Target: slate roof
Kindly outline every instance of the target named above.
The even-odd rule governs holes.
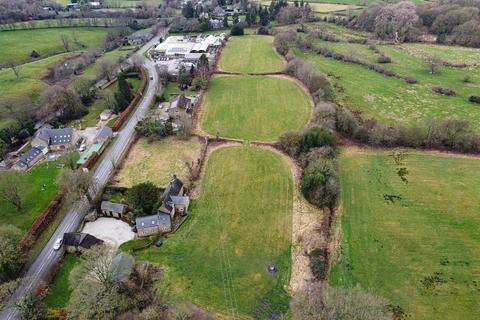
[[[127,205],[116,203],[111,202],[107,201],[102,201],[101,206],[101,210],[104,211],[110,211],[118,213],[123,213],[126,211],[127,207]]]
[[[170,200],[171,204],[178,205],[187,205],[188,201],[189,203],[189,198],[184,196],[170,196]]]
[[[32,161],[36,159],[39,155],[43,153],[42,150],[46,147],[42,146],[36,146],[31,149],[27,152],[22,155],[17,163],[18,167],[25,167],[29,166]]]
[[[69,246],[81,247],[86,249],[90,249],[93,246],[102,244],[104,241],[93,236],[89,234],[83,233],[71,232],[73,233],[64,233],[64,235],[63,239],[64,245]]]
[[[136,226],[137,230],[159,226],[164,228],[171,229],[171,220],[170,215],[161,213],[158,214],[136,218]]]
[[[73,128],[63,128],[57,129],[45,128],[41,128],[37,133],[37,138],[38,138],[48,143],[48,145],[54,145],[71,144],[73,137]]]
[[[184,196],[180,192],[183,186],[183,182],[176,177],[174,177],[165,190],[162,196],[162,205],[159,209],[160,212],[166,213],[170,213],[173,207],[172,208],[171,196]]]
[[[173,100],[170,105],[170,109],[178,108],[187,109],[187,108],[191,102],[190,103],[190,99],[186,98],[185,95],[181,94],[173,98]]]
[[[95,138],[97,140],[102,140],[104,141],[108,139],[113,136],[113,132],[111,128],[107,126],[103,126],[98,132]]]

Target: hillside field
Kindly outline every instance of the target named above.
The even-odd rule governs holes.
[[[282,132],[289,130],[300,130],[306,125],[310,117],[312,107],[309,95],[298,85],[293,81],[277,77],[265,76],[217,76],[211,82],[205,97],[201,122],[201,127],[209,134],[216,135],[217,129],[222,137],[252,140],[273,141],[277,139]]]
[[[469,119],[472,127],[476,130],[480,129],[480,110],[476,104],[468,102],[467,97],[472,94],[480,95],[480,67],[458,68],[439,66],[437,74],[430,74],[427,68],[427,59],[433,56],[450,63],[467,62],[472,63],[480,53],[480,49],[467,49],[467,55],[462,60],[456,52],[457,48],[444,46],[415,44],[416,45],[376,45],[379,49],[392,59],[392,63],[382,64],[384,68],[395,71],[402,76],[416,77],[418,84],[407,84],[403,80],[385,76],[370,70],[364,66],[356,65],[321,56],[313,53],[302,53],[297,50],[297,54],[300,58],[312,61],[322,73],[329,75],[337,91],[336,98],[338,103],[361,113],[364,118],[375,118],[381,122],[389,124],[422,125],[424,121],[432,117],[460,119]],[[352,55],[363,61],[370,63],[376,63],[378,56],[366,45],[343,42],[332,43],[320,40],[314,43],[318,47],[328,47],[340,53]],[[453,97],[436,94],[431,89],[435,86],[441,86],[453,89],[457,94]],[[469,82],[464,81],[465,77],[469,77]]]
[[[17,64],[35,60],[29,56],[33,50],[37,51],[40,55],[39,59],[56,54],[65,52],[61,38],[62,34],[67,37],[71,51],[82,48],[84,50],[89,48],[100,49],[103,40],[106,35],[113,28],[95,27],[87,28],[83,27],[79,28],[54,28],[44,29],[26,30],[4,31],[0,32],[0,46],[2,54],[0,56],[0,65],[8,63]],[[75,37],[78,42],[75,42]]]
[[[250,146],[222,148],[211,153],[203,179],[200,198],[191,202],[189,219],[176,233],[169,236],[160,249],[147,249],[136,253],[137,260],[148,260],[164,267],[166,279],[162,280],[167,299],[176,302],[190,301],[211,312],[242,319],[257,316],[263,319],[267,315],[260,313],[260,309],[284,311],[288,308],[288,297],[284,290],[288,286],[290,274],[290,255],[293,200],[293,190],[292,173],[287,163],[278,155],[268,150]],[[278,274],[272,275],[267,272],[267,266],[272,263],[278,267]]]
[[[166,186],[171,179],[173,174],[176,174],[180,179],[185,180],[188,173],[185,161],[194,162],[200,157],[201,143],[195,136],[187,141],[179,140],[172,137],[168,137],[164,139],[150,143],[144,138],[139,139],[131,148],[120,170],[114,179],[117,185],[125,187],[130,187],[136,184],[149,181],[159,186]]]
[[[279,56],[273,49],[273,37],[267,36],[263,36],[247,35],[249,36],[233,37],[229,39],[220,59],[219,66],[222,71],[244,73],[255,73],[274,72],[281,71],[284,65],[282,60]]]
[[[357,284],[389,300],[392,305],[398,306],[412,319],[475,319],[480,311],[480,205],[478,201],[480,170],[480,160],[476,158],[406,150],[406,157],[397,165],[390,152],[373,151],[348,148],[343,150],[339,161],[342,200],[341,205],[341,226],[343,233],[341,261],[333,266],[329,281],[336,286],[352,286]],[[407,183],[403,182],[396,172],[401,167],[408,168]]]
[[[37,165],[27,172],[22,173],[25,177],[25,183],[21,191],[23,202],[23,208],[19,211],[11,204],[4,201],[0,201],[0,223],[13,225],[26,232],[48,204],[53,198],[58,191],[58,187],[54,181],[59,171],[56,167],[54,161],[45,161]],[[42,190],[43,183],[47,186]],[[0,171],[0,178],[2,174]]]

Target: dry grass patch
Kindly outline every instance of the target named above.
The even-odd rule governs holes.
[[[174,173],[182,180],[186,180],[187,174],[186,161],[196,161],[200,154],[201,147],[201,143],[198,138],[194,137],[187,141],[179,140],[173,137],[169,137],[160,141],[149,143],[146,139],[142,138],[137,141],[130,151],[121,169],[113,181],[119,186],[130,187],[141,182],[150,181],[159,186],[165,186],[171,178]]]

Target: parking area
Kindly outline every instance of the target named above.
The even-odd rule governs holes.
[[[90,234],[104,241],[108,244],[115,248],[117,248],[123,243],[134,239],[135,233],[131,230],[131,226],[127,223],[123,221],[113,218],[108,218],[102,217],[93,222],[87,222],[81,232]]]

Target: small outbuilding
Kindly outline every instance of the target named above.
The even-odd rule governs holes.
[[[86,233],[73,232],[71,233],[64,233],[63,243],[67,252],[72,253],[81,252],[92,247],[96,245],[100,245],[104,243],[104,241]]]
[[[115,203],[107,201],[102,201],[101,206],[101,213],[105,216],[107,217],[122,218],[125,213],[127,212],[128,208],[128,206],[124,204]]]

